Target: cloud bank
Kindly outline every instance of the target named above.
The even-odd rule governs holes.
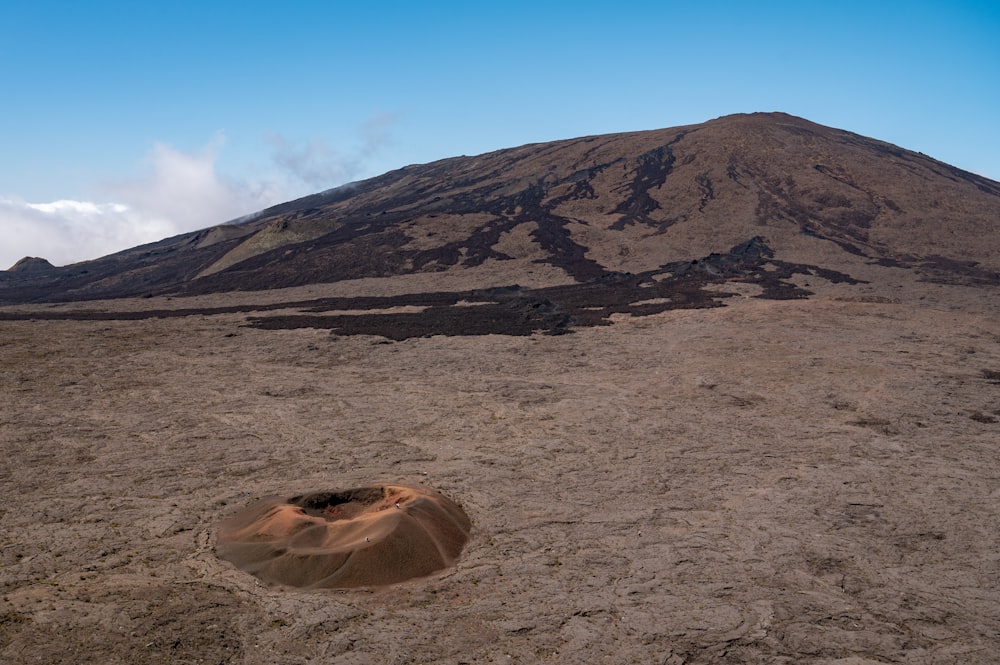
[[[174,228],[164,220],[146,217],[125,205],[116,203],[100,204],[82,201],[62,200],[49,203],[30,203],[14,199],[0,198],[0,224],[3,240],[0,250],[0,269],[7,269],[24,256],[41,256],[58,265],[96,257],[170,235]]]
[[[99,189],[105,202],[62,200],[47,202],[29,202],[13,196],[0,196],[0,271],[8,268],[25,256],[39,256],[58,266],[92,259],[154,241],[230,221],[275,204],[341,184],[360,175],[367,159],[384,143],[391,116],[377,116],[364,128],[361,146],[349,154],[338,154],[324,141],[317,139],[296,143],[276,134],[269,138],[271,167],[264,174],[250,180],[228,177],[218,172],[217,163],[225,139],[220,134],[200,150],[189,154],[162,143],[154,145],[146,159],[143,171],[134,179],[103,184]]]
[[[141,177],[128,181],[104,185],[102,189],[112,202],[65,200],[35,203],[9,197],[0,198],[0,225],[3,241],[0,245],[0,269],[7,269],[23,256],[40,256],[58,265],[96,258],[118,251],[230,220],[267,206],[278,192],[263,186],[252,187],[222,177],[214,168],[222,140],[217,139],[195,154],[184,153],[164,144],[156,144],[148,157],[149,167]]]

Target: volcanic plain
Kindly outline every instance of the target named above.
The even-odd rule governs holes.
[[[784,115],[728,117],[699,126],[541,146],[405,170],[407,199],[387,179],[277,209],[255,220],[63,269],[34,261],[0,276],[0,446],[0,662],[7,663],[684,663],[992,663],[1000,645],[1000,185],[898,148]],[[260,499],[381,485],[428,487],[456,502],[471,522],[471,535],[452,566],[409,581],[362,588],[306,590],[266,583],[217,555],[218,526]],[[447,196],[416,181],[424,171],[466,193]],[[567,165],[504,170],[494,164],[517,158]],[[479,213],[456,209],[475,198],[484,202]]]

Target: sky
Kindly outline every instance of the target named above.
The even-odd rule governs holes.
[[[411,164],[564,138],[692,124],[733,113],[781,111],[893,143],[1000,181],[1000,0],[833,0],[534,2],[253,2],[138,2],[3,0],[0,4],[0,270],[29,255],[66,265],[238,218],[265,207]]]

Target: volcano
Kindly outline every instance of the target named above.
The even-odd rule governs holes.
[[[0,275],[0,488],[0,661],[61,663],[546,662],[710,664],[993,663],[1000,652],[1000,489],[1000,183],[883,142],[782,114],[750,114],[676,128],[557,141],[413,166],[270,208],[248,218],[66,267],[31,256]]]
[[[691,272],[705,281],[732,279],[766,282],[769,296],[803,297],[806,291],[781,280],[794,274],[849,281],[873,265],[905,270],[916,280],[958,284],[999,284],[1000,275],[1000,184],[894,145],[777,112],[728,116],[697,125],[542,143],[408,167],[266,209],[245,220],[182,235],[87,262],[56,268],[34,258],[0,274],[0,301],[5,304],[257,291],[376,278],[422,275],[425,293],[449,291],[451,296],[374,302],[335,303],[337,307],[443,306],[462,299],[483,300],[483,290],[532,285],[558,289],[556,296],[519,289],[514,307],[540,305],[550,320],[543,328],[585,319],[580,308],[608,306],[609,291],[652,287],[644,301],[659,298],[705,303],[708,299],[692,293]],[[479,289],[477,295],[433,286],[457,281]],[[634,294],[613,299],[618,310],[635,301]],[[512,300],[488,296],[485,302],[507,308]],[[442,323],[423,322],[425,330],[449,328]]]

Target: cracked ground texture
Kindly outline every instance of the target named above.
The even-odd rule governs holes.
[[[1000,651],[1000,456],[1000,298],[995,290],[913,283],[891,287],[817,283],[814,298],[762,301],[749,290],[719,307],[614,317],[614,323],[556,336],[431,336],[397,340],[311,328],[267,330],[247,326],[250,315],[238,312],[131,320],[29,320],[0,322],[0,496],[0,663],[497,663],[534,662],[643,663],[990,663]],[[472,535],[456,566],[426,578],[372,590],[306,592],[267,587],[214,555],[215,524],[260,497],[382,483],[427,484],[457,501],[473,521]],[[166,306],[155,299],[104,304],[122,309]],[[229,304],[235,296],[203,296],[199,306]]]

